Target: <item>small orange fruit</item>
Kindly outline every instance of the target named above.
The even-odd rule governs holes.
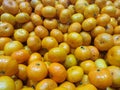
[[[60,83],[64,82],[66,80],[67,76],[67,72],[65,68],[62,64],[58,63],[51,63],[48,69],[49,73],[49,77],[55,81],[55,82]]]
[[[66,58],[67,54],[65,50],[66,49],[64,49],[60,47],[56,47],[54,48],[53,48],[48,51],[48,57],[51,63],[52,62],[64,62]]]
[[[57,84],[54,80],[46,78],[46,79],[41,80],[43,81],[38,82],[36,86],[35,85],[35,90],[54,90],[57,86]]]
[[[44,62],[42,61],[35,61],[31,63],[30,63],[27,68],[27,72],[28,78],[34,81],[38,81],[42,80],[47,76],[48,72],[47,68]]]

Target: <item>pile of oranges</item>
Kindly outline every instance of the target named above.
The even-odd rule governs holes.
[[[119,90],[120,88],[120,0],[0,0],[0,90]]]

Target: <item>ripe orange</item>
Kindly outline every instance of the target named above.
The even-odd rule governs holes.
[[[90,34],[87,32],[83,31],[81,32],[80,33],[81,37],[82,35],[83,40],[83,44],[81,44],[87,46],[91,44],[92,38]]]
[[[79,22],[75,22],[71,24],[68,29],[68,33],[75,32],[80,33],[81,29],[81,24]]]
[[[18,64],[18,70],[17,77],[20,77],[18,78],[24,81],[27,79],[27,66],[23,64]]]
[[[56,47],[51,49],[48,51],[48,58],[50,62],[64,62],[66,58],[67,54],[65,50],[66,49],[64,49],[60,47]]]
[[[35,52],[31,54],[28,60],[28,64],[29,64],[34,61],[39,60],[41,61],[42,59],[42,57],[40,53],[36,52]]]
[[[75,83],[81,80],[84,74],[84,73],[83,69],[79,66],[73,66],[67,69],[67,81],[74,83]]]
[[[119,53],[120,55],[119,50],[120,52],[120,46],[113,46],[113,47],[109,49],[106,55],[106,59],[109,64],[111,65],[120,66],[120,64],[119,61],[120,63],[120,58],[118,57],[120,57]]]
[[[55,82],[60,83],[64,82],[66,80],[67,76],[67,72],[65,68],[62,64],[58,63],[51,63],[48,69],[49,73],[49,77],[55,81]]]
[[[90,31],[96,27],[97,21],[95,18],[91,17],[90,17],[86,19],[82,22],[82,29],[85,31]]]
[[[27,50],[23,49],[19,49],[21,50],[16,51],[11,54],[11,57],[15,59],[18,63],[22,63],[27,62],[30,56],[30,54]]]
[[[58,46],[58,42],[57,41],[54,37],[50,36],[46,36],[48,37],[44,37],[42,40],[42,48],[44,48],[48,50],[52,49],[53,48]]]
[[[42,61],[35,61],[31,63],[30,63],[27,68],[27,72],[28,78],[34,81],[38,81],[42,80],[47,76],[48,72],[47,68],[44,62]]]
[[[34,52],[39,50],[41,47],[41,39],[36,35],[32,36],[29,36],[27,40],[27,45],[31,50],[32,51]]]
[[[96,68],[96,66],[95,62],[94,62],[91,60],[87,60],[82,62],[81,61],[80,65],[82,69],[83,69],[85,74],[87,74],[92,70]]]
[[[48,78],[44,79],[42,81],[38,82],[36,86],[35,85],[35,90],[53,90],[57,87],[57,83],[53,80]]]
[[[0,30],[1,28],[0,33],[0,37],[7,37],[12,36],[14,32],[14,28],[13,25],[7,22],[0,22]]]
[[[0,50],[3,50],[6,43],[12,41],[12,39],[8,37],[0,37]]]
[[[69,45],[71,46],[69,47],[75,48],[83,44],[83,39],[81,35],[79,33],[75,32],[72,32],[68,34],[67,37],[66,41],[68,44]]]
[[[48,31],[44,26],[40,25],[39,25],[35,27],[34,31],[37,36],[42,39],[47,36],[48,36]]]
[[[93,90],[99,90],[92,84],[83,84],[85,85],[80,85],[76,87],[76,90],[90,90],[88,89]]]
[[[68,81],[63,82],[61,85],[60,83],[60,87],[63,87],[67,89],[68,90],[75,90],[76,86],[72,83]]]
[[[2,75],[7,76],[5,75],[10,76],[15,75],[18,71],[18,65],[17,61],[10,56],[6,56],[2,55],[0,57],[0,76],[4,76]]]
[[[102,51],[106,51],[110,49],[114,44],[113,38],[111,34],[106,33],[103,33],[99,34],[99,35],[95,37],[94,41],[94,45],[98,50]]]
[[[92,55],[90,59],[93,60],[95,60],[99,58],[100,56],[100,52],[99,51],[95,46],[89,45],[88,47],[91,52]]]
[[[5,55],[10,55],[14,52],[18,50],[23,49],[23,44],[21,42],[17,41],[13,41],[6,43],[4,47],[4,51]]]
[[[58,43],[63,42],[64,37],[62,32],[58,29],[52,29],[50,32],[50,36],[54,37],[56,39]],[[58,36],[59,36],[59,37],[58,38]]]
[[[15,83],[13,79],[11,77],[7,76],[1,76],[0,79],[0,86],[1,84],[0,90],[16,90]]]
[[[90,49],[86,46],[80,46],[76,48],[74,52],[75,57],[80,61],[82,61],[90,59],[92,55]]]
[[[109,72],[107,68],[95,68],[95,69],[90,71],[88,74],[88,75],[90,82],[91,83],[97,87],[97,88],[104,89],[107,87],[112,85],[112,76],[110,72]]]

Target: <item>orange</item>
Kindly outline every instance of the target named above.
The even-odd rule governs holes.
[[[109,49],[106,55],[106,59],[109,64],[111,65],[120,66],[120,64],[119,61],[120,63],[120,58],[118,57],[120,57],[119,53],[120,55],[119,50],[120,52],[120,46],[113,46],[113,47]]]
[[[75,7],[74,5],[69,5],[68,8],[71,12],[71,14],[74,14],[75,12],[74,6]]]
[[[16,22],[19,23],[25,23],[29,21],[30,21],[30,15],[29,14],[24,12],[19,12],[21,13],[18,13],[15,17]]]
[[[67,72],[65,68],[62,64],[58,63],[51,63],[48,69],[49,73],[49,77],[55,81],[55,82],[60,83],[64,82],[66,80],[67,76]]]
[[[115,6],[109,5],[110,6],[106,6],[101,9],[101,13],[104,13],[109,15],[110,16],[114,17],[116,13],[116,9],[117,10]]]
[[[99,58],[95,60],[95,64],[97,68],[107,68],[107,63],[105,59]]]
[[[14,52],[18,50],[23,49],[23,44],[21,42],[17,41],[13,41],[6,43],[4,47],[4,51],[5,55],[10,55]]]
[[[98,15],[97,20],[96,18],[97,22],[97,25],[102,26],[106,26],[110,21],[110,16],[109,15],[104,13],[105,14],[102,14]]]
[[[95,68],[96,68],[96,66],[95,62],[94,62],[91,60],[88,60],[81,62],[80,65],[82,69],[83,69],[85,74],[87,74],[92,70]]]
[[[32,12],[32,8],[29,2],[22,2],[19,4],[19,8],[21,12],[25,12],[29,14],[33,13]]]
[[[64,9],[60,12],[59,19],[61,23],[65,23],[65,24],[69,22],[70,22],[71,15],[71,11],[68,9]]]
[[[12,36],[14,32],[14,28],[12,24],[5,22],[0,22],[0,30],[1,28],[0,33],[0,37],[7,37]]]
[[[41,11],[42,16],[46,18],[52,18],[56,16],[56,8],[52,6],[44,6]]]
[[[52,90],[56,88],[57,87],[57,83],[53,80],[48,78],[44,79],[42,81],[38,82],[35,88],[35,90]]]
[[[109,72],[107,68],[97,68],[93,70],[91,70],[88,74],[88,78],[89,76],[90,83],[97,87],[97,88],[104,89],[107,87],[112,85],[112,76],[110,72]]]
[[[14,15],[18,13],[19,9],[17,2],[12,0],[3,0],[2,6],[5,12],[6,12],[10,13]]]
[[[18,64],[18,70],[17,77],[20,77],[18,78],[24,81],[27,79],[27,66],[24,64]]]
[[[81,2],[81,0],[77,0],[75,4],[75,11],[79,13],[82,13],[83,14],[85,9],[89,4],[86,0],[82,0]]]
[[[103,33],[99,34],[99,35],[95,37],[94,41],[94,45],[98,50],[102,51],[106,51],[110,49],[114,44],[113,42],[113,38],[111,34],[106,33]]]
[[[34,51],[38,51],[41,47],[42,46],[41,43],[42,43],[40,38],[36,35],[32,36],[29,36],[27,40],[27,45],[30,49],[30,50],[34,52]]]
[[[57,28],[58,24],[57,20],[55,19],[44,19],[43,24],[46,29],[51,30]]]
[[[61,4],[60,5],[59,3],[55,5],[56,10],[56,14],[58,18],[60,14],[60,12],[64,9],[66,8]]]
[[[29,22],[28,22],[22,25],[22,28],[29,32],[32,32],[34,29],[34,25],[31,21]]]
[[[7,76],[1,76],[0,79],[0,83],[1,85],[0,90],[16,90],[15,83],[14,81],[11,77]]]
[[[98,15],[100,11],[100,8],[95,4],[91,4],[87,6],[84,11],[84,16],[85,18],[94,17],[96,18]]]
[[[40,3],[36,5],[34,11],[36,14],[41,15],[41,11],[43,7],[43,5],[44,4]]]
[[[77,60],[73,54],[68,54],[70,55],[67,55],[65,60],[64,63],[65,68],[69,68],[73,66],[77,65]]]
[[[0,76],[6,75],[9,76],[15,75],[18,71],[18,64],[16,60],[9,56],[7,56],[1,55],[0,58]]]
[[[31,3],[32,8],[35,8],[38,4],[42,3],[38,0],[33,1],[35,0],[31,0],[30,5]]]
[[[6,43],[12,41],[12,39],[8,37],[0,37],[0,50],[3,50]]]
[[[81,79],[82,81],[82,78],[84,74],[84,73],[83,69],[79,66],[73,66],[67,69],[67,81],[74,83],[79,82]]]
[[[11,54],[11,57],[15,59],[18,63],[22,63],[26,62],[29,58],[30,57],[30,53],[26,50],[25,49],[21,49],[17,51],[16,51]]]
[[[102,8],[106,5],[106,1],[104,0],[95,0],[95,4],[101,9]]]
[[[29,32],[24,29],[16,29],[14,33],[14,39],[23,43],[24,42],[26,42],[29,36]]]
[[[114,31],[114,26],[113,28],[112,24],[108,23],[105,27],[105,33],[111,34],[112,35]]]
[[[28,64],[29,64],[34,61],[39,60],[41,61],[42,59],[42,57],[40,53],[36,52],[35,52],[31,54],[28,60]]]
[[[38,81],[42,80],[47,76],[48,72],[47,68],[44,62],[42,61],[35,61],[31,63],[30,63],[27,68],[27,72],[28,78],[34,81]]]
[[[97,21],[95,18],[91,17],[90,17],[86,19],[82,22],[82,29],[85,31],[90,31],[96,27]]]
[[[67,89],[68,90],[75,90],[76,86],[72,83],[68,81],[63,82],[61,85],[60,83],[60,87],[63,87]]]
[[[22,80],[18,79],[14,81],[16,89],[14,90],[18,90],[22,89],[23,85],[23,84]]]
[[[80,61],[82,61],[90,59],[92,55],[90,49],[86,46],[80,46],[76,48],[74,52],[75,57]]]
[[[67,54],[65,50],[66,49],[64,49],[60,47],[55,47],[51,49],[48,51],[48,57],[50,62],[64,62],[66,58]]]
[[[99,26],[99,25],[95,27],[91,32],[91,36],[94,38],[98,35],[102,33],[105,33],[106,30],[105,29],[103,26]]]
[[[75,32],[72,32],[68,34],[67,37],[66,41],[70,47],[75,48],[83,44],[83,39],[81,35],[79,33]]]
[[[117,45],[119,46],[120,44],[120,35],[119,34],[115,34],[113,35],[114,45],[118,46]]]
[[[116,88],[119,87],[120,87],[120,76],[119,78],[120,73],[118,72],[120,72],[120,68],[116,66],[110,65],[112,66],[109,66],[107,67],[111,74],[113,78],[112,81],[113,79],[112,86],[113,87],[115,88],[116,86]]]
[[[48,5],[53,6],[55,5],[55,0],[50,0],[52,1],[46,0],[42,0],[43,5],[46,6]]]
[[[81,24],[79,22],[75,22],[71,24],[68,29],[68,33],[75,32],[80,33],[81,29]]]
[[[68,7],[69,3],[69,1],[67,0],[58,0],[60,4],[62,4],[66,9]]]
[[[42,39],[43,38],[47,36],[48,36],[48,31],[44,26],[40,25],[39,25],[35,27],[34,31],[37,36]]]
[[[115,33],[113,34],[120,34],[120,30],[119,32],[120,28],[120,25],[119,25],[115,27],[113,32]]]
[[[36,26],[41,25],[43,22],[42,18],[40,18],[42,17],[37,14],[33,13],[31,15],[31,19],[32,23]]]
[[[63,42],[64,37],[62,32],[58,29],[52,29],[50,32],[50,36],[54,37],[56,39],[58,43]],[[59,36],[59,37],[58,38],[58,36]]]
[[[113,27],[113,28],[117,26],[118,26],[118,20],[117,22],[116,18],[111,17],[110,20],[110,22],[109,22]]]
[[[74,13],[73,15],[72,13],[71,20],[73,22],[77,22],[81,24],[83,22],[84,18],[83,14],[79,13]]]
[[[88,47],[91,52],[92,55],[90,59],[93,60],[95,60],[99,58],[100,56],[100,52],[99,51],[95,46],[89,45]]]
[[[67,33],[69,25],[69,24],[58,23],[58,29],[63,33]]]
[[[48,37],[44,37],[42,40],[42,48],[44,48],[48,50],[52,49],[53,48],[58,46],[58,42],[57,41],[54,37],[50,36],[46,36]]]
[[[15,16],[11,15],[13,14],[8,13],[4,13],[2,14],[1,15],[1,21],[3,22],[7,22],[13,25],[15,25],[16,21],[15,20]]]
[[[83,85],[78,86],[77,85],[76,90],[90,90],[88,89],[93,90],[99,90],[92,84],[85,84]]]
[[[67,54],[70,52],[70,46],[65,42],[61,42],[59,45],[59,47],[63,48],[63,50],[64,48]]]
[[[91,44],[92,38],[91,36],[88,32],[82,31],[80,33],[81,37],[82,35],[83,40],[83,44],[81,44],[86,46]]]

